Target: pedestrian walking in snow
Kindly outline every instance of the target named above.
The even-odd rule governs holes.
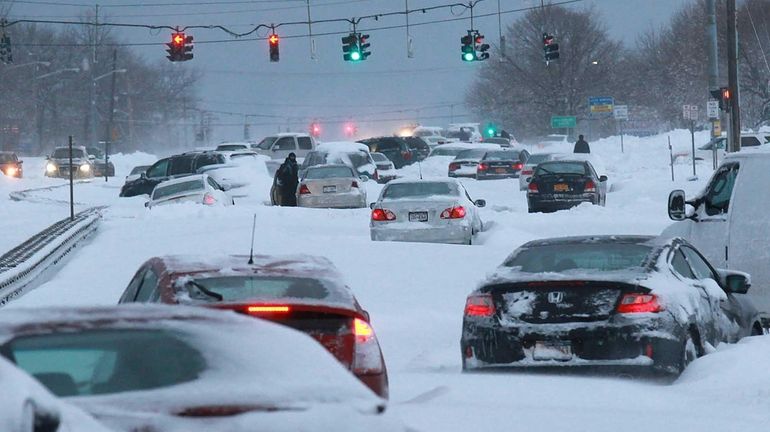
[[[590,147],[587,141],[584,140],[584,136],[579,134],[579,138],[574,147],[574,153],[590,153]]]
[[[279,168],[276,173],[277,183],[280,189],[280,206],[297,206],[296,190],[299,182],[298,175],[298,166],[296,160],[296,155],[292,152],[288,156],[284,162]]]

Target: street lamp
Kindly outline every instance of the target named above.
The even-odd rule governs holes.
[[[48,67],[52,63],[45,61],[35,61],[27,63],[10,66],[5,67],[1,69],[0,70],[10,70],[20,68],[26,66],[38,65],[42,65]]]
[[[80,68],[66,68],[64,69],[63,69],[48,73],[35,77],[35,79],[41,79],[67,72],[80,72]]]
[[[117,73],[126,73],[128,69],[114,69],[110,71],[92,79],[92,83],[90,95],[90,118],[91,140],[97,141],[96,126],[96,121],[97,113],[96,104],[97,82],[102,79]]]

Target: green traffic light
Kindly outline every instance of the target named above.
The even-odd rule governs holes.
[[[487,134],[491,137],[493,137],[495,134],[495,130],[496,129],[491,128],[487,129]]]
[[[357,61],[361,60],[361,53],[358,51],[353,51],[350,53],[350,57],[352,61]]]
[[[475,60],[475,55],[472,53],[468,52],[463,54],[463,60],[467,62],[470,62]]]

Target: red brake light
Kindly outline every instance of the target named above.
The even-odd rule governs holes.
[[[466,215],[466,211],[464,207],[460,206],[455,206],[457,207],[448,208],[443,211],[440,216],[441,219],[463,219]]]
[[[522,173],[524,175],[531,175],[533,174],[533,170],[523,170]]]
[[[306,184],[301,184],[299,191],[299,194],[309,194],[311,193],[309,189]]]
[[[596,190],[595,183],[591,180],[587,180],[585,184],[584,191],[585,192],[595,192]]]
[[[460,168],[460,164],[458,163],[450,163],[449,168],[450,171],[454,171]]]
[[[274,305],[266,306],[250,306],[246,309],[250,313],[287,313],[291,310],[289,306],[284,306]]]
[[[652,294],[646,294],[632,293],[630,294],[624,294],[617,308],[617,313],[654,313],[659,312],[664,309],[660,304],[656,295]]]
[[[355,181],[352,181],[351,187],[355,188],[359,188],[359,186],[357,182],[357,181],[353,180]]]
[[[372,209],[371,219],[374,221],[391,221],[396,219],[396,215],[389,210],[385,209]]]
[[[490,294],[472,294],[467,298],[464,312],[465,316],[484,317],[490,317],[494,315],[495,311],[494,303]]]
[[[512,167],[516,170],[521,170],[523,167],[523,163],[519,162],[512,165]]]
[[[203,204],[208,205],[212,205],[216,203],[216,200],[214,196],[210,194],[206,193],[203,198]]]
[[[412,151],[402,151],[402,156],[404,160],[410,160],[412,155],[411,152]]]
[[[539,190],[537,184],[533,182],[530,182],[528,186],[528,192],[531,193],[539,193]]]
[[[478,171],[484,171],[488,169],[489,167],[489,165],[485,163],[480,163],[477,168]]]

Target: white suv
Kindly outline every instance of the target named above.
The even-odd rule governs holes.
[[[311,151],[315,150],[317,146],[315,139],[311,136],[305,133],[279,133],[279,134],[268,136],[257,144],[252,144],[251,149],[257,153],[268,156],[273,159],[285,159],[290,153],[294,152],[297,158],[303,158]]]

